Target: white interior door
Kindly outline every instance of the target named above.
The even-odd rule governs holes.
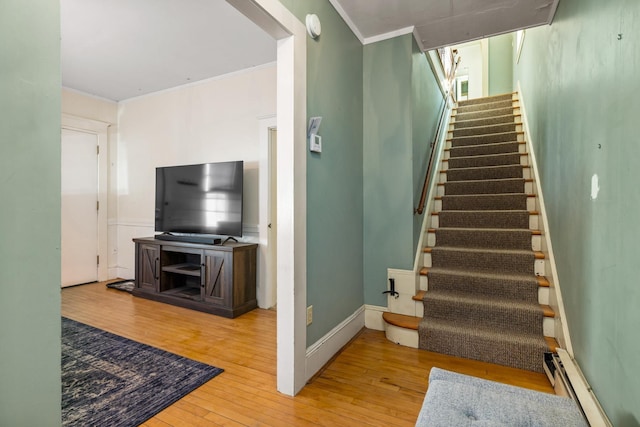
[[[277,182],[276,178],[277,166],[276,160],[277,132],[276,128],[269,128],[269,205],[268,218],[269,226],[268,233],[269,255],[267,271],[268,271],[268,281],[270,293],[272,298],[271,301],[277,301],[277,218],[277,211],[276,207],[277,195]]]
[[[97,134],[62,128],[61,151],[62,172],[61,177],[61,280],[62,287],[97,281],[98,275],[98,160],[97,154],[98,140]]]

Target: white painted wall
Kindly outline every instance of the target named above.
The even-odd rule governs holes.
[[[485,87],[485,54],[482,41],[479,40],[451,47],[458,50],[459,54],[462,61],[456,73],[456,77],[463,76],[468,76],[469,82],[469,99],[484,97],[488,90]]]
[[[120,102],[118,109],[117,182],[118,277],[134,278],[134,238],[154,235],[155,167],[163,166],[237,160],[245,161],[244,192],[244,241],[258,242],[259,195],[258,184],[260,154],[259,119],[276,113],[276,64],[264,66]],[[259,287],[263,276],[259,268]]]

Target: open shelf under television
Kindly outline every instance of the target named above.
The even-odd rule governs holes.
[[[256,260],[257,244],[228,242],[223,245],[214,245],[160,240],[152,237],[135,239],[136,253],[135,286],[133,295],[228,317],[235,317],[257,307],[256,296]]]

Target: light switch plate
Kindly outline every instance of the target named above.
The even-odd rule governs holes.
[[[322,152],[322,137],[316,134],[311,134],[309,139],[310,149],[311,152],[315,152],[319,153]]]

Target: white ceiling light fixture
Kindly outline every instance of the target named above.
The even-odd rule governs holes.
[[[306,28],[308,33],[311,38],[316,39],[321,33],[321,24],[319,19],[317,15],[313,14],[307,14],[306,17]]]

